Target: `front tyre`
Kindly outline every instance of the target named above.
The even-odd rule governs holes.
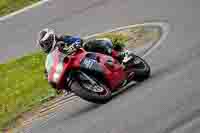
[[[87,80],[88,76],[86,78],[85,76],[83,81],[83,77],[83,76],[87,74],[82,75],[81,74],[76,76],[76,80],[72,83],[71,88],[72,92],[76,93],[74,94],[76,95],[83,99],[88,101],[91,102],[99,104],[103,104],[107,102],[111,99],[111,92],[109,88],[108,88],[104,85],[100,83],[96,80],[93,80],[93,78],[88,79]],[[92,80],[94,81],[91,81]]]

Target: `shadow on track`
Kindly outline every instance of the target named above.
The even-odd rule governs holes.
[[[80,109],[73,112],[67,116],[63,118],[63,120],[68,121],[68,120],[76,118],[89,112],[95,109],[96,109],[102,105],[90,103],[89,104],[85,106],[82,108],[80,108]]]

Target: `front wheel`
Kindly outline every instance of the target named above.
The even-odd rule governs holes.
[[[125,64],[127,70],[128,69],[132,69],[134,71],[135,75],[133,80],[138,81],[136,82],[141,82],[149,78],[150,76],[151,71],[150,67],[146,61],[140,57],[133,54],[129,55],[132,56],[132,59]]]
[[[71,88],[71,89],[75,94],[76,95],[87,101],[99,104],[103,104],[107,102],[111,99],[111,93],[110,89],[96,80],[91,77],[90,77],[84,73],[81,73],[76,76],[76,80],[72,83]]]

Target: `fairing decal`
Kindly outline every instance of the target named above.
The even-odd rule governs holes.
[[[63,54],[57,50],[55,50],[47,56],[46,67],[48,74],[48,80],[52,82],[57,83],[59,80],[62,73],[64,66],[63,68],[64,64],[63,61],[66,55]]]

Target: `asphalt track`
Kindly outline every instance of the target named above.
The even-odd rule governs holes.
[[[45,27],[51,27],[62,33],[67,32],[84,35],[102,31],[112,28],[145,21],[160,20],[167,20],[172,26],[171,32],[160,48],[155,52],[146,58],[152,68],[152,76],[148,81],[136,86],[117,97],[107,104],[99,106],[77,99],[65,105],[64,109],[51,116],[46,122],[37,121],[33,122],[32,127],[24,129],[23,132],[40,133],[172,133],[200,133],[200,127],[199,119],[200,113],[200,89],[199,85],[200,73],[200,25],[200,0],[72,0],[55,0],[24,13],[18,15],[12,18],[0,22],[0,38],[1,42],[0,47],[0,60],[3,61],[11,57],[21,55],[27,53],[36,49],[34,42],[35,37],[38,30]]]

